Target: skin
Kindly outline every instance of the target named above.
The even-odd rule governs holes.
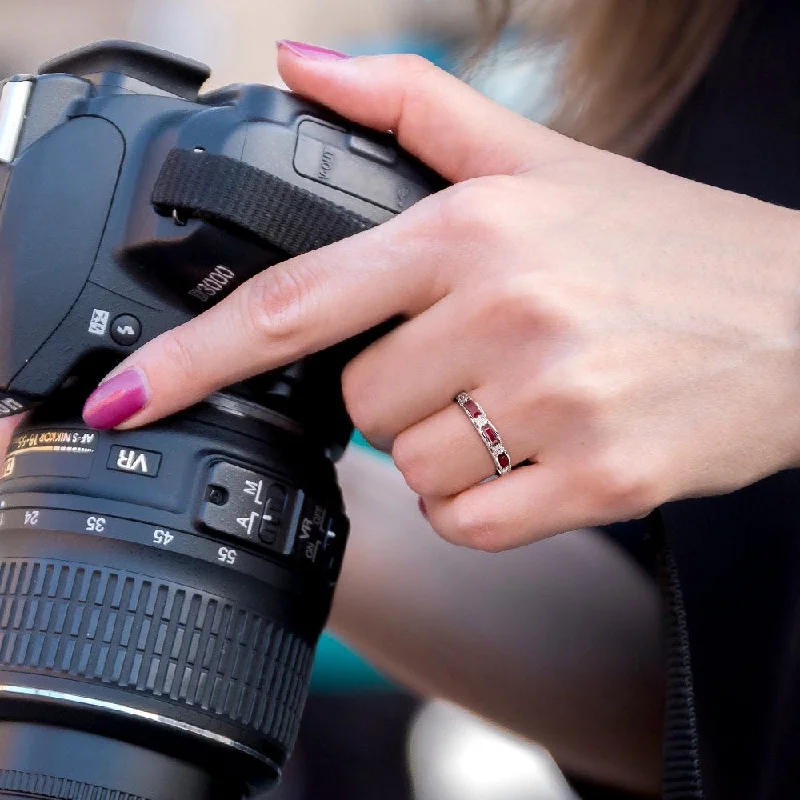
[[[288,86],[369,127],[394,130],[404,146],[456,184],[380,227],[264,271],[210,311],[139,349],[116,373],[135,365],[146,378],[149,404],[122,427],[140,426],[195,402],[213,390],[305,355],[400,313],[410,320],[352,361],[342,379],[348,410],[367,438],[390,451],[410,488],[424,498],[432,526],[447,541],[496,552],[564,531],[635,517],[670,499],[731,491],[800,460],[800,268],[800,214],[704,186],[574,142],[508,112],[418,57],[398,56],[321,60],[280,49],[280,71]],[[536,462],[487,483],[493,465],[480,439],[451,399],[461,390],[470,391],[496,425],[514,462]]]
[[[0,458],[3,458],[6,452],[12,435],[14,431],[22,422],[25,417],[19,416],[6,419],[0,421]]]

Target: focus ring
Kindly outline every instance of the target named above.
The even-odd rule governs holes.
[[[256,732],[287,750],[293,746],[306,695],[313,658],[313,646],[268,618],[208,592],[123,571],[59,561],[17,559],[0,561],[0,670],[69,678],[111,687],[181,707]]]
[[[139,796],[83,782],[48,775],[17,770],[1,769],[0,774],[0,796],[10,794],[17,796],[36,798],[45,798],[49,800],[147,800]]]

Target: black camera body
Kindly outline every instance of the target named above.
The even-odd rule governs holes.
[[[91,431],[80,421],[80,405],[99,378],[132,350],[196,315],[266,267],[382,223],[444,185],[442,180],[399,149],[391,136],[363,130],[296,96],[267,86],[234,86],[199,95],[210,70],[201,64],[141,45],[106,41],[47,63],[36,76],[17,76],[2,84],[0,116],[0,417],[34,409],[13,439],[0,475],[0,788],[13,783],[20,797],[83,797],[82,791],[151,800],[238,798],[275,783],[294,743],[316,643],[326,621],[349,530],[333,465],[353,432],[340,396],[341,369],[378,331],[219,393],[181,415],[140,431]]]

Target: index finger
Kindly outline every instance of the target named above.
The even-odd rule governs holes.
[[[435,286],[431,271],[420,269],[432,249],[417,220],[424,217],[425,199],[403,215],[363,233],[273,266],[246,282],[222,302],[187,323],[152,340],[116,368],[86,402],[84,420],[96,428],[129,428],[147,424],[201,401],[219,389],[286,364],[354,336],[398,314],[413,315],[439,299],[443,288]]]

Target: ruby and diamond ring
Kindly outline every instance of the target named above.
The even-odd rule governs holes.
[[[460,392],[454,400],[462,409],[475,427],[494,462],[496,475],[501,476],[510,471],[512,467],[510,457],[495,426],[491,422],[482,407],[465,392]]]

